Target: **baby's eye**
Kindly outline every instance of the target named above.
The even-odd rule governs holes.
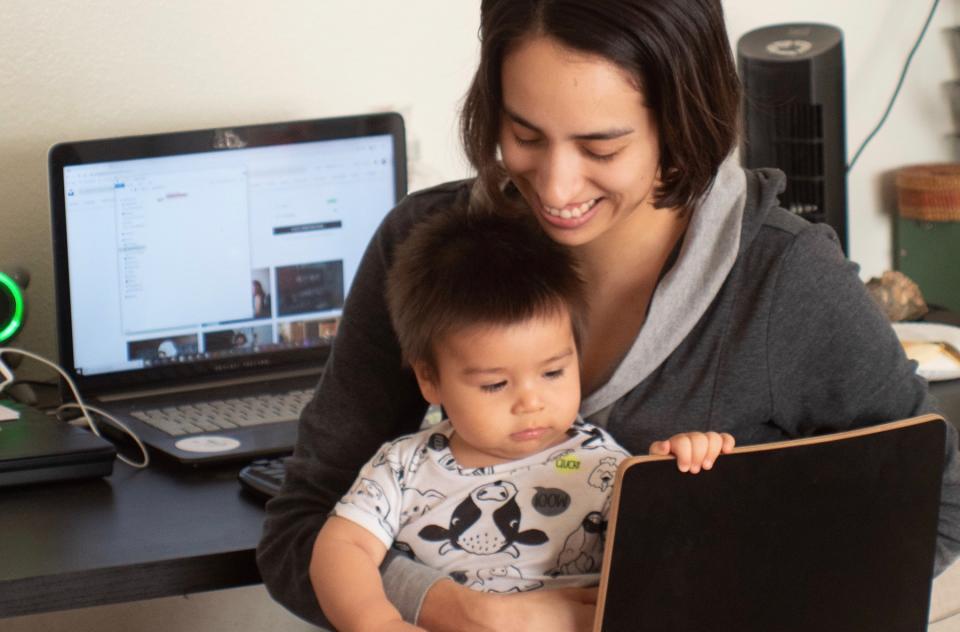
[[[501,390],[506,386],[507,382],[504,380],[499,382],[491,384],[486,384],[481,386],[481,389],[486,392],[491,392],[489,393],[497,392]]]
[[[564,372],[563,368],[552,370],[544,373],[544,377],[548,379],[556,379],[563,376]]]

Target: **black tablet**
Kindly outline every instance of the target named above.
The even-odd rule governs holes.
[[[714,630],[778,632],[925,631],[927,626],[945,446],[945,423],[940,417],[929,415],[837,434],[740,448],[718,459],[713,469],[695,476],[679,472],[672,457],[634,457],[620,464],[608,531],[595,631],[611,632],[649,630],[660,632]]]

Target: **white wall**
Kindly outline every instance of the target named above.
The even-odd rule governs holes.
[[[411,189],[468,174],[456,140],[456,112],[476,59],[479,2],[460,0],[278,0],[271,2],[224,0],[0,0],[0,269],[19,264],[32,272],[29,321],[17,344],[51,356],[55,355],[52,278],[46,176],[46,151],[54,141],[335,115],[378,109],[399,109],[406,116],[411,144]],[[945,0],[918,55],[892,116],[850,175],[851,255],[862,264],[865,279],[890,267],[890,204],[881,194],[882,174],[905,164],[953,159],[952,126],[943,82],[960,76],[943,30],[958,21],[957,0]],[[835,24],[846,32],[848,147],[851,154],[880,117],[930,3],[919,0],[725,0],[732,43],[751,28],[784,21],[817,21]],[[257,588],[211,594],[191,600],[173,599],[4,621],[12,630],[127,630],[138,619],[137,630],[232,630],[238,628],[235,614],[256,605],[263,618],[249,628],[302,629],[301,625],[271,605]]]
[[[29,320],[17,343],[46,354],[54,355],[53,297],[46,176],[46,150],[55,141],[333,115],[380,109],[398,109],[406,116],[410,135],[412,189],[468,174],[456,137],[456,112],[476,58],[477,2],[438,0],[387,1],[383,0],[281,0],[277,2],[119,0],[1,0],[0,5],[0,229],[0,269],[20,264],[32,273]],[[944,0],[885,128],[863,155],[849,179],[851,257],[862,264],[865,279],[891,267],[891,201],[882,195],[882,175],[905,164],[953,159],[952,123],[943,82],[960,76],[943,29],[957,22],[957,0]],[[784,21],[823,21],[844,29],[847,64],[848,151],[851,155],[879,118],[895,84],[902,63],[926,15],[929,2],[894,0],[725,0],[732,43],[751,28]]]

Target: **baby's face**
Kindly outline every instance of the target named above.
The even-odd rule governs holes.
[[[579,362],[569,315],[565,312],[556,315],[535,318],[512,325],[479,325],[466,328],[449,335],[435,346],[437,378],[434,382],[420,378],[421,388],[429,402],[442,404],[455,430],[450,446],[460,466],[480,467],[518,459],[561,443],[578,412],[580,400]]]

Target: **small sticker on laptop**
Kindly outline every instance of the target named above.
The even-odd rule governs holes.
[[[186,438],[179,440],[175,443],[175,447],[186,452],[205,453],[211,453],[224,452],[236,449],[240,446],[240,442],[234,438],[222,436],[210,435],[205,436],[198,436]]]

